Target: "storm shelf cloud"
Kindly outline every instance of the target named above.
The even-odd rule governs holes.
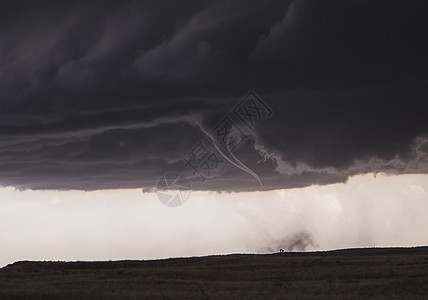
[[[0,5],[0,185],[26,189],[93,190],[98,189],[143,188],[149,191],[164,172],[180,172],[191,178],[193,170],[186,167],[183,158],[200,140],[206,139],[212,127],[225,116],[229,116],[233,107],[252,89],[272,111],[272,115],[257,122],[250,132],[251,138],[243,142],[233,154],[263,181],[263,187],[247,172],[224,160],[210,180],[192,179],[192,188],[198,190],[233,191],[291,188],[345,182],[352,175],[381,172],[389,174],[428,173],[428,44],[426,40],[428,3],[423,0],[346,0],[304,0],[263,2],[238,0],[234,1],[105,1],[95,2],[75,1],[66,3],[55,1],[2,1]]]

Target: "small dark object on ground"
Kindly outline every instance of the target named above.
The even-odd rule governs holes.
[[[18,262],[0,269],[0,299],[239,299],[424,299],[428,299],[428,262],[428,247],[416,248],[391,248],[353,249],[324,252],[288,252],[260,255],[230,255],[143,261],[89,262]]]

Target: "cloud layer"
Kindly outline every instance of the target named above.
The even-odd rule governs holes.
[[[233,116],[230,109],[250,90],[255,90],[272,109],[273,115],[258,122],[252,130],[239,123],[251,137],[240,145],[233,153],[243,164],[255,172],[264,183],[261,188],[253,177],[226,161],[222,161],[207,181],[192,180],[192,188],[204,190],[245,190],[287,188],[346,181],[350,175],[372,172],[405,173],[427,173],[428,127],[426,116],[428,105],[427,56],[428,46],[424,37],[428,26],[426,1],[368,1],[298,0],[294,1],[270,1],[268,6],[260,1],[131,1],[77,2],[62,4],[52,1],[2,1],[0,12],[0,184],[9,186],[38,189],[76,189],[89,190],[107,188],[153,187],[164,172],[180,172],[192,178],[192,169],[185,167],[183,159],[223,116]]]

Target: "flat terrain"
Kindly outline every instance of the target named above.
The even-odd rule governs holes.
[[[354,249],[325,252],[299,253],[282,253],[263,255],[232,255],[145,261],[89,262],[17,262],[0,269],[0,299],[123,299],[314,299],[359,299],[363,298],[386,299],[428,299],[428,247],[417,248],[363,249]]]

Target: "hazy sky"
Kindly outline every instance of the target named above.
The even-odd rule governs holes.
[[[379,245],[405,245],[426,244],[423,214],[427,212],[428,134],[428,46],[426,35],[428,24],[428,2],[423,0],[293,0],[253,1],[241,0],[207,1],[17,1],[0,1],[0,210],[1,264],[18,259],[73,259],[142,258],[244,251],[275,251],[280,247],[293,250]],[[193,196],[185,206],[172,210],[159,202],[154,188],[162,175],[180,173],[190,180]]]
[[[428,244],[428,219],[426,215],[428,208],[428,175],[413,175],[391,176],[367,174],[354,177],[347,183],[322,186],[314,186],[301,189],[286,189],[263,192],[235,193],[193,192],[187,202],[179,208],[173,208],[162,205],[153,193],[143,193],[139,190],[107,190],[87,192],[77,191],[17,191],[11,188],[0,189],[2,203],[0,214],[0,267],[18,260],[95,260],[140,259],[231,253],[263,253],[276,252],[281,248],[292,251],[305,250],[320,250],[350,247],[391,246],[411,246]]]

